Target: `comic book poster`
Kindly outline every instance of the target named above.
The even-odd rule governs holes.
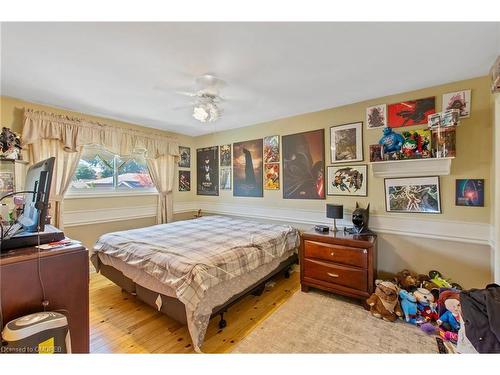
[[[264,188],[267,190],[280,190],[280,163],[269,163],[264,165]]]
[[[367,165],[357,165],[347,166],[341,165],[343,166],[328,166],[328,180],[327,195],[366,196],[367,196],[367,184],[368,180],[367,171]]]
[[[231,167],[231,144],[227,144],[225,145],[221,145],[220,148],[220,166],[223,167]]]
[[[222,167],[220,171],[220,186],[221,190],[231,190],[232,172],[231,174],[232,169],[229,167]]]
[[[277,136],[269,136],[264,138],[264,162],[265,164],[270,163],[275,163],[280,162],[279,136],[275,135]]]
[[[407,126],[426,124],[428,120],[428,116],[435,113],[435,97],[431,97],[427,98],[401,102],[388,105],[388,127],[395,128]]]
[[[191,171],[181,170],[177,172],[179,172],[179,191],[182,192],[186,192],[191,190]]]

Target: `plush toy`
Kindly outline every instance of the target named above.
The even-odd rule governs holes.
[[[438,304],[445,307],[445,312],[441,315],[437,321],[437,324],[445,331],[459,332],[461,318],[460,317],[460,304],[459,293],[455,290],[447,290],[442,292],[439,297]]]
[[[365,301],[370,307],[370,311],[373,316],[379,318],[392,322],[396,321],[402,314],[401,308],[399,303],[398,294],[398,287],[393,283],[389,281],[384,281],[378,280],[375,282],[376,286],[376,291]]]
[[[433,322],[438,319],[438,315],[437,311],[436,306],[437,305],[435,301],[434,296],[431,292],[424,288],[418,288],[414,293],[415,297],[417,301],[417,307],[419,314],[422,319],[421,322]]]
[[[403,289],[399,290],[399,295],[401,302],[401,306],[404,316],[405,321],[411,324],[416,324],[417,308],[417,300],[413,294]]]
[[[407,290],[408,292],[412,292],[417,289],[418,283],[418,278],[417,280],[418,275],[406,269],[404,269],[396,274],[395,280],[398,286],[403,289]]]
[[[379,140],[379,144],[383,146],[384,153],[400,152],[404,139],[402,135],[393,131],[392,128],[386,127],[383,131],[383,137]]]

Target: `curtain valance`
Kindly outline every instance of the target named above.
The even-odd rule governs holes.
[[[24,123],[22,137],[23,144],[28,145],[42,139],[48,139],[59,140],[66,152],[78,152],[82,146],[92,144],[100,145],[112,152],[123,156],[129,155],[138,150],[146,150],[147,157],[155,159],[161,156],[178,156],[178,144],[174,138],[131,129],[126,129],[81,119],[27,109],[24,112]]]

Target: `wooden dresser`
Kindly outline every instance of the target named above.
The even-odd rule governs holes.
[[[66,310],[61,312],[68,317],[73,353],[89,353],[89,261],[87,249],[80,245],[71,245],[63,248],[40,251],[40,269],[46,296],[49,303],[47,311]],[[2,311],[5,324],[14,319],[32,313],[42,311],[42,292],[38,276],[38,250],[34,247],[27,247],[0,254],[0,294]]]
[[[368,298],[374,291],[374,283],[377,271],[376,260],[377,260],[376,235],[351,235],[341,231],[322,234],[314,231],[309,231],[301,235],[300,263],[301,279],[301,290],[308,293],[310,286],[331,292],[364,300]]]

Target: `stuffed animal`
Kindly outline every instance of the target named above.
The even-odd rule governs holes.
[[[396,321],[402,314],[401,308],[399,303],[398,294],[398,287],[393,283],[389,281],[384,281],[378,280],[375,282],[376,286],[376,291],[365,301],[370,307],[370,311],[373,316],[379,318],[392,322]]]
[[[437,305],[435,301],[434,296],[431,292],[424,288],[418,288],[414,293],[415,297],[417,301],[417,307],[419,314],[422,319],[421,321],[422,323],[427,322],[433,322],[438,319],[438,315],[437,311],[436,306]]]
[[[399,290],[399,295],[401,302],[401,306],[404,316],[405,321],[411,324],[416,324],[417,308],[417,300],[413,294],[403,289]]]
[[[441,315],[437,321],[437,324],[445,331],[459,332],[461,318],[460,315],[460,302],[459,293],[455,290],[447,290],[442,292],[439,297],[438,304],[445,307],[445,312]]]
[[[398,286],[403,289],[407,290],[408,292],[412,292],[417,289],[418,283],[418,278],[417,280],[418,275],[406,269],[404,269],[396,274],[395,280]]]

